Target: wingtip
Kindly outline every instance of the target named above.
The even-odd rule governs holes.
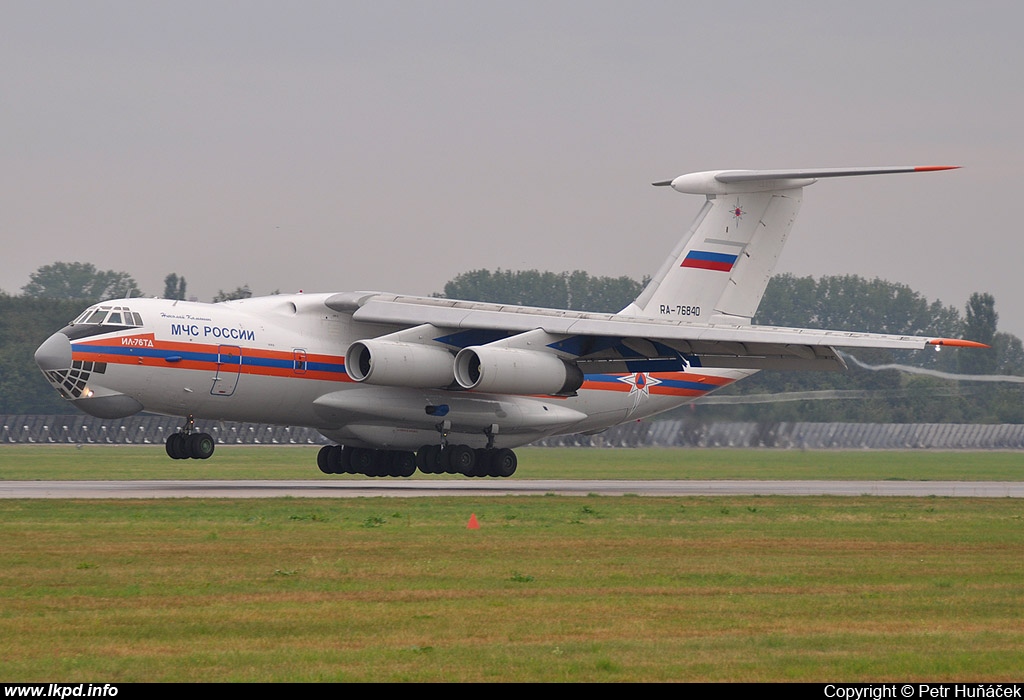
[[[914,167],[914,172],[925,172],[940,171],[958,169],[962,166],[948,165],[939,165],[937,166],[918,166]]]
[[[987,349],[991,347],[990,345],[974,341],[961,339],[937,338],[928,341],[928,344],[935,346],[952,347],[962,347]]]

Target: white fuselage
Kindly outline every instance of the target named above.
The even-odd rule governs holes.
[[[663,412],[753,373],[749,370],[698,369],[693,371],[586,375],[579,391],[567,396],[498,394],[447,388],[411,388],[355,382],[345,370],[345,352],[354,342],[399,332],[401,327],[356,322],[351,315],[329,309],[323,302],[328,295],[297,294],[211,304],[155,299],[136,299],[107,302],[89,310],[122,308],[119,325],[93,311],[93,324],[88,313],[62,331],[71,339],[72,374],[44,370],[51,382],[85,412],[109,418],[142,411],[207,420],[242,421],[313,427],[335,442],[358,447],[413,449],[439,440],[442,435],[472,447],[516,447],[550,435],[599,431],[616,424]]]

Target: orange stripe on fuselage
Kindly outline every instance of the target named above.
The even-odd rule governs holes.
[[[303,369],[295,369],[296,354],[292,351],[280,351],[249,347],[231,343],[211,344],[158,340],[151,333],[92,340],[73,344],[72,359],[81,361],[104,362],[108,364],[189,370],[215,371],[219,368],[232,372],[236,364],[218,362],[219,352],[222,347],[238,348],[243,362],[238,367],[239,374],[346,382],[352,381],[344,371],[344,357],[302,351]],[[338,369],[331,371],[312,369],[317,364],[331,366]],[[209,359],[193,359],[188,355],[207,355]],[[271,361],[274,365],[259,364],[260,360]],[[104,352],[103,348],[109,348],[111,352]]]

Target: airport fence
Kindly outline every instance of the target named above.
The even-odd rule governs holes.
[[[932,449],[1011,450],[1024,449],[1024,424],[876,424],[785,422],[769,423],[747,422],[705,422],[683,419],[679,420],[653,420],[623,424],[596,435],[576,435],[547,438],[534,444],[546,447],[691,447],[817,449]],[[162,416],[138,416],[117,420],[100,420],[81,414],[63,415],[0,415],[0,444],[146,444],[163,445],[166,437],[181,427],[182,419]],[[218,444],[322,445],[330,442],[313,429],[263,424],[203,421],[199,427],[212,435]]]

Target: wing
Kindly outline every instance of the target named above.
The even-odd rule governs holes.
[[[846,368],[835,348],[923,349],[930,346],[988,347],[979,343],[959,339],[862,333],[843,331],[739,325],[704,324],[612,314],[602,314],[377,293],[334,294],[325,301],[329,309],[352,314],[354,321],[418,328],[417,339],[433,347],[443,345],[460,352],[490,350],[546,355],[578,367],[582,373],[676,371],[691,367],[724,367],[742,369],[773,369],[832,370]]]

